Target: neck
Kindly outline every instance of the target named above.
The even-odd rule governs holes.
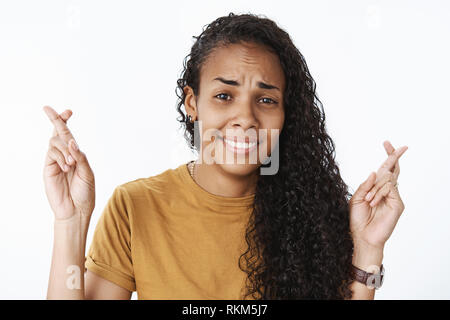
[[[194,170],[194,181],[205,190],[215,195],[227,197],[242,197],[254,194],[256,189],[257,176],[258,170],[256,170],[249,175],[243,176],[234,175],[223,171],[221,167],[216,164],[196,163]]]

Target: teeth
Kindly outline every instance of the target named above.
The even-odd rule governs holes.
[[[225,138],[225,142],[231,146],[234,147],[243,149],[250,148],[256,145],[256,142],[249,143],[235,142],[230,140],[226,140]]]

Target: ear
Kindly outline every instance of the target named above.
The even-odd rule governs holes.
[[[191,115],[193,119],[196,119],[198,114],[197,105],[197,98],[194,93],[193,89],[189,86],[187,85],[183,88],[185,95],[185,99],[184,103],[185,107],[187,113]]]

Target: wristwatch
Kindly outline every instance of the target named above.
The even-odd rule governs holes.
[[[382,263],[378,273],[369,273],[356,267],[356,266],[352,265],[353,269],[353,273],[354,279],[355,280],[365,285],[370,288],[372,288],[379,289],[382,285],[383,283],[385,270],[384,269],[383,265]]]

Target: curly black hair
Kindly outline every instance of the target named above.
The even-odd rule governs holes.
[[[245,239],[248,247],[240,257],[238,263],[240,269],[247,273],[245,299],[250,295],[254,299],[351,299],[353,241],[350,233],[349,208],[350,193],[341,176],[335,157],[335,145],[326,131],[324,109],[316,93],[316,84],[309,72],[305,59],[293,43],[288,33],[276,25],[273,21],[262,15],[231,13],[227,16],[220,17],[205,27],[196,40],[183,63],[183,69],[175,90],[178,96],[177,109],[180,115],[177,119],[184,129],[184,136],[191,149],[198,151],[194,143],[194,124],[190,122],[182,109],[185,99],[184,86],[189,85],[197,96],[199,92],[200,68],[214,48],[233,43],[249,42],[265,46],[277,54],[284,72],[286,83],[284,96],[285,122],[279,138],[279,172],[274,175],[260,175],[258,179],[253,210],[247,225]]]

